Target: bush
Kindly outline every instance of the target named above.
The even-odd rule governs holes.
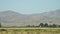
[[[0,31],[6,31],[6,29],[0,29]]]

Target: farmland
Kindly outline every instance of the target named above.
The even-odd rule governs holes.
[[[0,34],[60,34],[60,28],[0,28]]]

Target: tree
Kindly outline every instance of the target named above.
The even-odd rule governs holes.
[[[57,25],[55,24],[53,24],[52,27],[57,27]]]
[[[60,25],[57,26],[60,27]]]
[[[48,24],[46,23],[45,22],[44,27],[48,27]]]
[[[1,24],[0,22],[0,26],[1,28]]]
[[[45,24],[41,23],[40,22],[39,27],[44,27],[44,25]]]

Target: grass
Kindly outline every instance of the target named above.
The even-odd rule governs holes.
[[[0,34],[60,34],[60,28],[0,28]]]

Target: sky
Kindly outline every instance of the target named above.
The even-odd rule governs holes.
[[[18,12],[24,14],[32,14],[39,13],[46,12],[58,9],[60,9],[60,0],[0,0],[0,11],[5,11],[10,10]]]

